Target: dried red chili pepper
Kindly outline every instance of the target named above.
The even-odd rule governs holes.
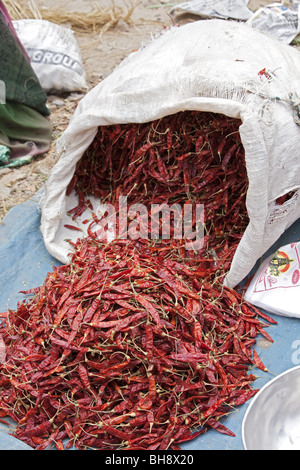
[[[61,447],[52,436],[68,435],[70,442],[66,447],[73,445],[83,449],[93,433],[92,445],[107,448],[135,448],[137,441],[142,449],[177,448],[177,444],[195,436],[188,428],[213,427],[221,432],[231,433],[217,420],[233,406],[237,406],[254,395],[250,384],[256,377],[247,375],[248,367],[254,364],[263,367],[253,349],[255,338],[265,326],[267,320],[259,321],[259,310],[248,305],[246,312],[242,296],[215,282],[213,286],[205,280],[195,282],[194,270],[177,260],[175,264],[170,263],[168,251],[154,250],[150,241],[118,241],[105,244],[93,239],[78,240],[69,265],[55,275],[50,272],[46,280],[47,290],[41,297],[42,287],[31,299],[19,306],[20,312],[8,311],[6,317],[9,321],[0,329],[7,346],[7,363],[0,365],[0,408],[26,428],[16,435],[34,447],[45,448],[51,444]],[[129,296],[123,305],[114,295],[108,302],[107,294],[116,292]],[[121,255],[124,274],[130,273],[130,281],[120,275],[117,261]],[[35,344],[36,324],[39,331],[46,335],[43,343]],[[100,279],[99,271],[104,261],[111,269]],[[145,271],[152,281],[141,282],[140,276]],[[67,307],[74,304],[76,308],[68,320]],[[168,426],[167,422],[175,419],[176,426]],[[72,283],[62,283],[63,278],[72,279]],[[34,311],[34,320],[31,324],[29,313]],[[18,316],[17,326],[9,320]],[[102,288],[93,294],[99,282]],[[168,273],[162,283],[161,273]],[[99,427],[99,411],[103,413]],[[48,395],[55,391],[55,399]],[[53,305],[54,290],[57,296]],[[23,334],[15,335],[15,329]]]

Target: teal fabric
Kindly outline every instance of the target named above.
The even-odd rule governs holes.
[[[11,153],[10,149],[6,146],[4,145],[0,145],[0,166],[8,165],[9,164],[9,160]]]

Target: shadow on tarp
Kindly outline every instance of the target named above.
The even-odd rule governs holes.
[[[0,225],[0,312],[16,308],[18,301],[22,301],[26,297],[18,291],[37,287],[42,285],[48,272],[60,264],[46,250],[40,230],[39,196],[10,210]],[[300,354],[295,354],[295,345],[300,339],[300,319],[282,317],[271,314],[279,324],[269,327],[268,331],[274,340],[272,344],[258,339],[256,349],[269,372],[265,373],[256,368],[252,372],[258,377],[252,388],[260,388],[271,378],[300,363]],[[235,409],[221,421],[235,433],[236,437],[226,436],[212,429],[205,434],[181,446],[184,451],[193,450],[243,450],[241,432],[242,420],[250,401]],[[277,248],[293,241],[298,241],[300,236],[300,219],[285,232],[273,247],[265,254],[264,258],[275,252]],[[5,433],[11,431],[1,424],[0,441],[0,449],[7,448],[13,444],[15,451],[18,447],[14,440],[10,443]],[[258,268],[261,259],[256,265],[253,272]],[[23,448],[24,444],[20,441],[19,448]]]

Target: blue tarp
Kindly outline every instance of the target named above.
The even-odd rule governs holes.
[[[0,225],[0,312],[16,308],[18,301],[23,300],[25,296],[18,291],[37,287],[43,283],[48,272],[60,263],[48,254],[40,230],[40,216],[38,196],[36,197],[10,210]],[[274,343],[265,348],[265,342],[259,341],[256,348],[270,373],[264,373],[257,369],[252,372],[259,377],[254,384],[254,388],[260,388],[271,378],[290,368],[300,364],[300,351],[298,355],[296,349],[300,338],[300,320],[293,318],[281,317],[277,315],[272,315],[279,323],[267,329],[272,336]],[[222,423],[229,427],[236,435],[236,437],[230,437],[212,430],[190,442],[181,446],[183,450],[243,450],[241,432],[242,420],[250,401],[249,401],[232,412]],[[264,256],[268,256],[281,246],[293,241],[298,241],[300,234],[300,220],[298,220],[278,241]],[[0,449],[23,449],[27,447],[22,443],[5,434],[11,431],[0,421]]]

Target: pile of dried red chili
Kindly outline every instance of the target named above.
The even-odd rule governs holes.
[[[184,111],[147,123],[100,126],[95,138],[78,163],[75,173],[67,189],[68,196],[74,189],[78,195],[78,205],[69,211],[69,215],[75,220],[89,207],[93,209],[90,196],[115,205],[117,213],[119,196],[127,196],[129,205],[138,203],[143,204],[149,209],[153,204],[181,204],[203,204],[205,229],[203,248],[195,253],[184,254],[184,258],[192,257],[199,263],[204,263],[202,259],[213,260],[205,262],[204,268],[209,265],[210,270],[221,274],[228,271],[235,251],[248,223],[248,216],[245,203],[248,183],[244,151],[239,132],[240,120],[219,114],[195,111]],[[90,228],[98,222],[95,214],[90,224]],[[173,246],[178,242],[172,240]]]
[[[203,203],[205,211],[205,244],[198,252],[187,250],[183,240],[118,239],[104,244],[91,229],[99,220],[95,212],[89,225],[88,235],[74,243],[70,263],[56,268],[48,274],[43,285],[32,292],[33,296],[6,313],[0,332],[6,346],[6,361],[0,365],[0,417],[10,416],[17,424],[15,435],[34,448],[44,449],[53,444],[58,450],[66,447],[112,449],[178,449],[179,444],[213,428],[222,433],[233,435],[220,421],[221,417],[233,411],[257,392],[251,386],[256,377],[248,372],[251,367],[266,370],[255,349],[256,338],[259,333],[272,341],[264,327],[276,322],[246,302],[239,293],[223,286],[221,280],[230,265],[234,252],[248,222],[245,200],[248,184],[243,147],[240,141],[238,120],[215,114],[186,111],[150,123],[103,126],[79,163],[66,193],[76,190],[80,204],[69,212],[75,221],[91,204],[90,195],[116,205],[119,196],[128,196],[130,203],[138,202],[147,205],[165,203],[170,204]]]
[[[19,305],[17,311],[9,310],[0,332],[7,347],[5,363],[0,366],[0,412],[2,417],[9,415],[18,425],[14,435],[31,446],[42,450],[51,444],[62,450],[64,440],[68,441],[67,447],[111,449],[178,449],[179,444],[213,428],[223,433],[234,435],[218,420],[256,394],[250,385],[256,376],[247,373],[249,367],[265,368],[254,349],[257,335],[261,333],[271,340],[264,327],[275,322],[244,301],[238,293],[216,283],[209,283],[199,275],[198,270],[168,259],[158,246],[146,240],[118,240],[103,245],[96,237],[77,240],[70,264],[55,268],[47,277],[43,285],[33,291],[33,297]]]

